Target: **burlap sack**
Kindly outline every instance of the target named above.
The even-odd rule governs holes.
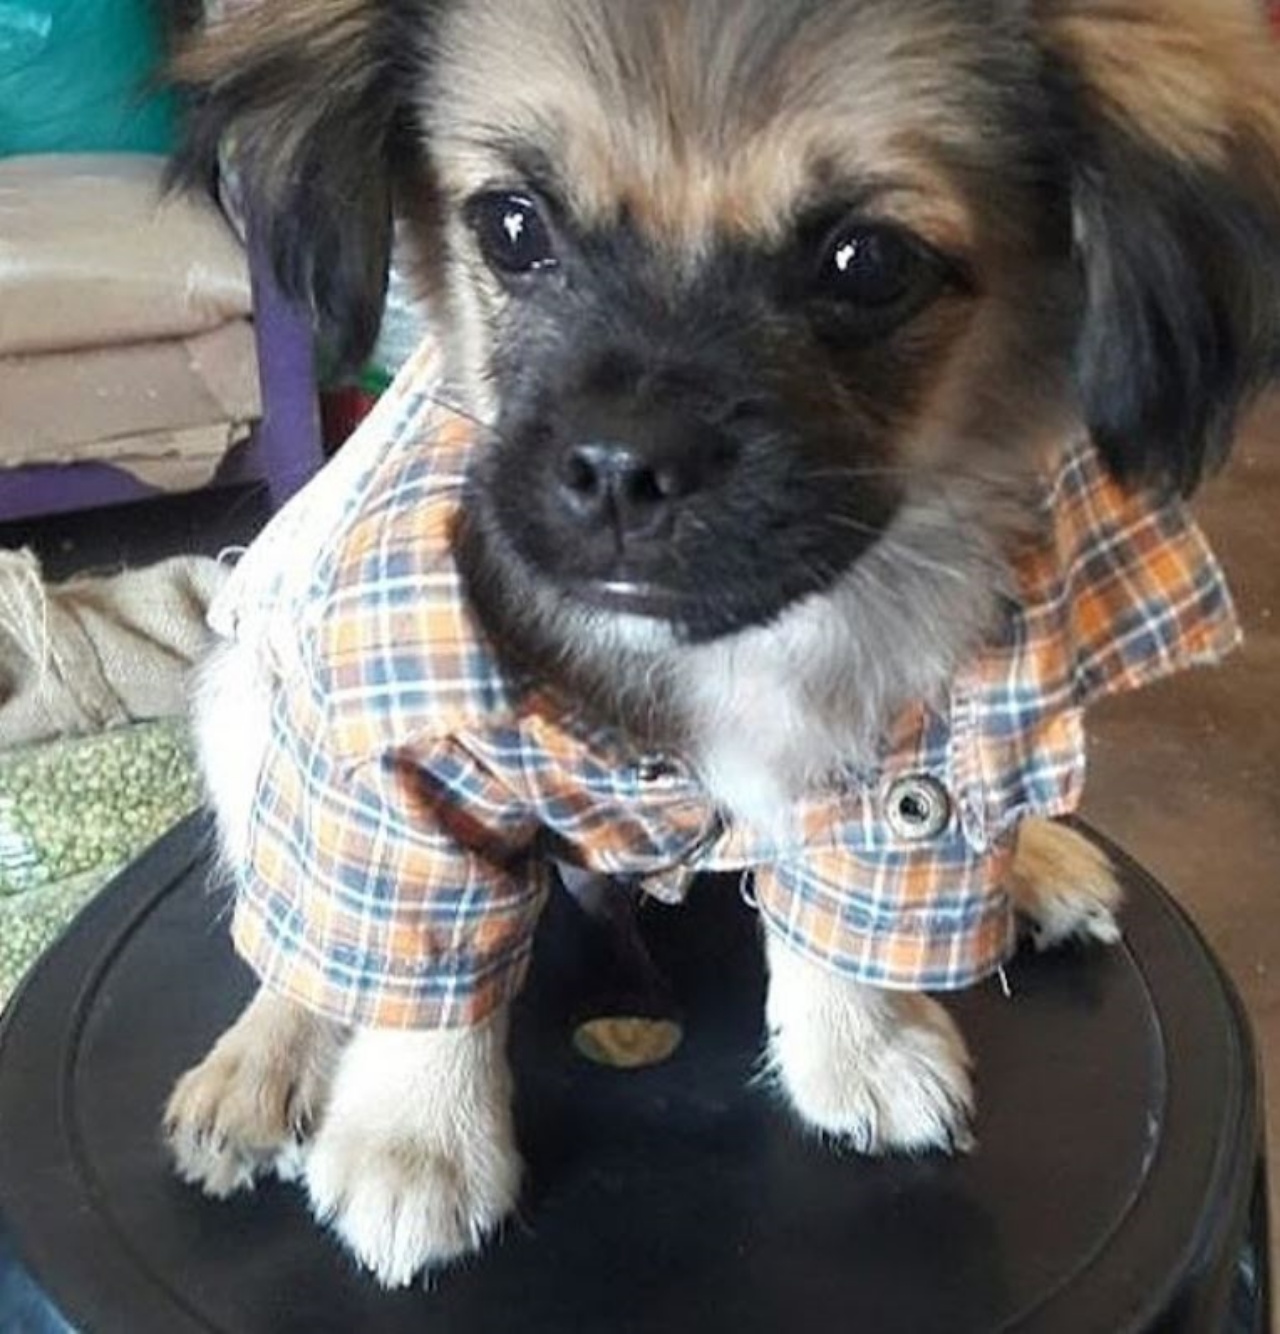
[[[208,604],[228,572],[216,561],[200,557],[179,557],[153,566],[99,578],[79,578],[57,585],[46,585],[36,556],[25,551],[0,551],[0,749],[104,729],[132,721],[177,716],[185,712],[188,673],[212,639],[205,620]]]

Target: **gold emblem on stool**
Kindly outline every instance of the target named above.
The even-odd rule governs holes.
[[[589,1019],[578,1025],[573,1034],[573,1044],[578,1053],[594,1063],[618,1069],[636,1069],[658,1064],[667,1059],[678,1049],[683,1037],[682,1027],[672,1020],[629,1016],[608,1016]]]

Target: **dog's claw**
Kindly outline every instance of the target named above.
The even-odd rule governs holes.
[[[301,1129],[309,1130],[327,1090],[339,1046],[336,1027],[303,1012],[290,1003],[261,993],[238,1020],[222,1037],[202,1063],[178,1080],[163,1117],[165,1136],[180,1176],[218,1198],[252,1185],[257,1177],[272,1169],[283,1154],[296,1154]]]
[[[1117,916],[1122,895],[1112,865],[1104,853],[1080,833],[1066,825],[1033,818],[1025,821],[1020,832],[1010,884],[1015,909],[1026,924],[1034,947],[1041,953],[1072,940],[1092,941],[1111,946],[1123,939]]]

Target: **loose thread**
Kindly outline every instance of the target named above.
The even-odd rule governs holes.
[[[752,870],[748,869],[742,872],[739,883],[739,894],[742,901],[747,907],[754,911],[758,910],[758,902],[754,890],[754,878]]]

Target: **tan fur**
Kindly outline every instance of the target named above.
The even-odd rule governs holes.
[[[1038,948],[1050,948],[1073,938],[1113,944],[1121,937],[1116,917],[1122,900],[1114,868],[1102,849],[1070,826],[1032,817],[1021,825],[1009,890],[1016,910],[1029,924]]]
[[[304,1164],[305,1181],[315,1215],[332,1226],[358,1260],[387,1287],[410,1284],[424,1268],[441,1266],[475,1250],[515,1209],[522,1171],[511,1112],[511,1076],[506,1057],[507,1015],[503,1009],[483,1023],[470,1028],[434,1031],[358,1031],[342,1057],[325,1117]]]
[[[286,1000],[260,990],[234,1024],[223,1034],[202,1062],[178,1080],[165,1111],[165,1133],[181,1178],[220,1198],[253,1186],[257,1177],[276,1167],[278,1160],[310,1137],[323,1112],[344,1036],[340,1028]]]
[[[264,4],[244,6],[233,19],[214,24],[204,39],[181,52],[172,63],[174,81],[217,87],[222,80],[235,77],[266,52],[274,52],[282,68],[277,79],[277,96],[290,99],[291,116],[273,121],[273,138],[279,163],[290,161],[299,143],[314,132],[316,120],[323,116],[335,95],[343,95],[367,80],[370,72],[365,62],[350,60],[350,54],[364,49],[375,21],[375,9],[365,0],[315,0],[307,4]],[[315,82],[315,96],[296,100],[296,84],[290,81],[300,76]]]
[[[345,1031],[288,1000],[261,991],[201,1063],[178,1080],[165,1112],[165,1134],[179,1176],[217,1199],[251,1188],[267,1172],[303,1180],[317,1218],[333,1227],[359,1261],[388,1288],[406,1285],[425,1267],[439,1266],[476,1248],[514,1209],[522,1173],[510,1110],[511,1080],[505,1053],[507,1022],[505,1011],[475,1028],[434,1032]]]
[[[851,981],[800,955],[774,933],[766,932],[769,985],[766,1007],[770,1066],[803,1126],[864,1153],[923,1152],[943,1147],[966,1151],[974,1145],[970,1125],[974,1104],[970,1056],[956,1025],[941,1005],[925,995],[885,990]]]
[[[1165,153],[1194,164],[1224,169],[1241,141],[1268,146],[1273,168],[1280,145],[1280,77],[1275,50],[1259,25],[1256,5],[1244,0],[1044,0],[1042,21],[1049,42],[1076,70],[1104,112]]]
[[[175,57],[171,73],[179,80],[215,81],[237,70],[251,58],[258,58],[266,47],[295,58],[301,47],[313,68],[331,72],[342,66],[342,47],[363,42],[374,20],[374,10],[367,0],[312,0],[306,4],[276,4],[238,8],[234,18],[216,21],[202,33],[200,41],[190,45]]]
[[[963,117],[948,118],[945,70],[935,55],[947,45],[946,30],[904,33],[892,24],[811,23],[794,54],[769,77],[745,87],[734,14],[718,8],[714,32],[695,6],[669,3],[634,7],[573,3],[551,7],[532,28],[517,7],[489,0],[468,6],[443,28],[442,46],[451,69],[464,72],[450,99],[427,109],[428,120],[439,140],[449,190],[462,197],[487,182],[501,181],[506,167],[491,147],[507,130],[526,140],[532,131],[557,157],[577,215],[588,222],[612,220],[622,209],[677,251],[698,251],[717,233],[776,238],[811,191],[817,170],[878,186],[877,209],[914,226],[941,245],[963,246],[973,230],[965,201],[924,146],[966,136]],[[496,125],[489,89],[496,84],[520,90]],[[833,56],[831,42],[849,46],[847,61]],[[856,122],[856,136],[841,129]]]

